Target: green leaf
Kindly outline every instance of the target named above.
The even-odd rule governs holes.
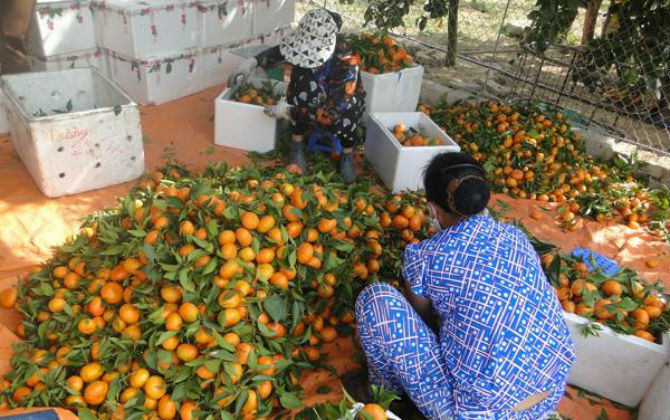
[[[177,331],[168,331],[161,333],[156,343],[156,345],[160,345],[164,343],[165,341],[174,336],[177,334]]]
[[[154,249],[152,245],[144,242],[143,246],[143,250],[145,255],[149,261],[153,264],[155,261],[155,253]]]
[[[269,317],[273,319],[276,323],[282,321],[287,317],[288,313],[288,305],[286,299],[277,294],[274,294],[267,297],[263,302],[263,306]]]
[[[120,105],[115,105],[113,108],[114,115],[117,116],[122,112],[122,106]]]
[[[98,416],[97,418],[89,409],[85,408],[79,408],[77,414],[80,420],[98,420]]]
[[[291,410],[295,410],[300,409],[304,406],[297,394],[295,393],[285,392],[280,397],[280,404],[285,408]]]

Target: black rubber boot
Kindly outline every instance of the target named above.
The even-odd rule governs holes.
[[[344,178],[345,182],[350,183],[356,180],[356,173],[354,167],[354,159],[353,152],[343,152],[340,159],[340,175]]]
[[[290,140],[289,143],[289,160],[291,164],[295,164],[300,168],[303,173],[305,173],[306,167],[306,163],[304,153],[304,146],[303,141],[294,141]]]

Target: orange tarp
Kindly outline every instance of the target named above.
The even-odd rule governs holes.
[[[115,205],[117,197],[124,195],[133,183],[126,184],[50,200],[41,194],[13,149],[9,135],[0,136],[0,290],[15,283],[20,275],[49,258],[53,247],[62,243],[68,235],[77,232],[80,219],[91,212]],[[206,164],[221,161],[236,165],[249,161],[244,152],[213,145],[213,100],[222,89],[220,85],[195,95],[162,105],[143,107],[141,114],[146,164],[148,170],[162,165],[171,157],[191,170],[203,169]],[[511,207],[505,216],[522,220],[530,230],[540,238],[556,244],[566,251],[578,246],[590,247],[626,265],[639,270],[649,282],[661,279],[670,286],[670,274],[667,263],[670,247],[644,233],[616,224],[603,224],[581,220],[577,232],[563,232],[556,220],[555,205],[524,200],[517,200],[501,195],[494,195],[492,205],[504,200]],[[339,398],[340,385],[338,379],[323,371],[305,373],[301,381],[306,391],[308,404]],[[590,420],[599,417],[601,407],[606,407],[611,419],[622,420],[629,419],[631,414],[608,405],[593,404],[579,397],[572,389],[573,399],[567,398],[560,404],[561,412],[569,417],[580,420]],[[9,345],[18,339],[11,333],[17,325],[18,317],[14,311],[0,310],[0,374],[8,369]],[[342,372],[352,369],[353,339],[343,338],[326,347],[330,363]],[[648,269],[644,262],[655,255],[662,262],[657,269]],[[530,218],[529,213],[533,208],[541,209],[545,216],[539,222]],[[315,390],[326,385],[335,392],[322,396]]]

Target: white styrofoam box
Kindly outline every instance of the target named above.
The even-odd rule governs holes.
[[[256,45],[269,44],[273,45],[282,37],[286,30],[285,28],[281,28],[272,33],[261,36],[251,38],[243,41],[230,44],[225,44],[220,46],[201,49],[200,53],[203,59],[205,69],[204,88],[219,84],[226,83],[229,77],[244,59],[239,55],[231,52],[240,47],[248,47]]]
[[[277,135],[277,120],[265,114],[263,106],[241,103],[230,99],[231,93],[227,87],[215,100],[215,132],[214,143],[217,145],[258,152],[267,152],[274,149]]]
[[[416,112],[396,112],[394,113],[378,113],[370,114],[367,120],[365,154],[368,160],[372,163],[383,182],[393,192],[423,188],[423,171],[433,157],[443,152],[456,152],[461,151],[459,145],[445,133],[424,113]],[[415,129],[424,135],[439,138],[442,144],[438,146],[427,146],[405,147],[394,137],[392,131],[393,127],[400,123]]]
[[[295,0],[253,0],[253,34],[258,35],[272,33],[277,29],[289,26],[293,22],[295,15]]]
[[[647,420],[667,420],[670,412],[670,367],[667,362],[657,374],[652,384],[646,393],[640,405],[637,418]]]
[[[144,155],[138,105],[131,100],[121,89],[94,68],[83,68],[48,72],[26,73],[2,76],[2,87],[7,97],[7,113],[12,140],[15,149],[40,189],[46,196],[53,197],[72,194],[126,182],[139,177],[144,169]]]
[[[243,60],[243,58],[230,52],[228,48],[218,47],[220,48],[209,48],[205,49],[201,52],[204,63],[205,73],[204,78],[205,82],[204,88],[219,84],[226,83],[232,73]]]
[[[0,133],[5,133],[9,131],[8,121],[7,121],[5,105],[6,101],[4,93],[0,90]]]
[[[366,72],[361,72],[361,79],[366,95],[366,113],[391,112],[412,112],[416,110],[421,90],[422,79],[424,71],[423,66],[417,65],[416,66],[408,67],[397,72],[378,74],[374,74]]]
[[[159,104],[180,98],[198,92],[204,88],[205,78],[204,58],[196,48],[178,54],[147,60],[132,59],[112,51],[106,50],[110,78],[120,85],[135,101],[141,104]]]
[[[670,356],[670,335],[664,334],[662,340],[662,344],[655,344],[634,336],[618,334],[602,324],[598,337],[586,337],[581,334],[579,326],[590,322],[584,318],[574,314],[564,313],[564,317],[570,330],[576,349],[576,361],[572,368],[569,383],[596,393],[611,400],[633,407],[638,405],[654,380],[657,374],[668,361]]]
[[[81,1],[77,0],[61,1],[55,0],[51,1],[39,1],[35,8],[33,19],[31,22],[28,34],[26,48],[29,54],[41,58],[71,54],[81,51],[96,49],[96,44],[93,19],[89,1]]]
[[[127,57],[143,59],[177,53],[198,46],[199,36],[197,4],[193,1],[181,0],[106,0],[108,1],[93,1],[95,24],[99,46],[116,52]]]
[[[62,70],[70,68],[93,67],[97,68],[105,74],[107,74],[106,66],[106,62],[103,57],[101,51],[97,49],[85,51],[75,54],[70,55],[54,56],[46,58],[42,58],[34,56],[27,56],[27,60],[32,71],[49,71]]]
[[[253,11],[252,13],[253,2],[246,0],[239,1],[227,0],[204,0],[199,3],[198,8],[198,16],[200,27],[200,47],[213,47],[234,42],[248,39],[252,37]]]

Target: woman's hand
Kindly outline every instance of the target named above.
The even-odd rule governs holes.
[[[279,119],[285,119],[291,121],[292,119],[291,114],[291,110],[293,107],[286,102],[284,98],[277,103],[278,104],[267,106],[265,107],[264,111],[268,116]]]

